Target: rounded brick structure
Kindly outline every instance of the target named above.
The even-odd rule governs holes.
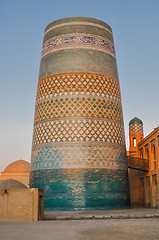
[[[128,206],[129,202],[128,180],[127,173],[127,163],[123,119],[121,99],[116,60],[112,31],[109,25],[102,21],[96,19],[84,17],[72,17],[58,20],[53,22],[46,27],[44,35],[38,84],[35,111],[32,151],[30,182],[31,187],[45,188],[45,209],[52,210],[87,210],[114,209]]]

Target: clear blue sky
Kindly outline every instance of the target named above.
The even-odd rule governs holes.
[[[159,91],[159,0],[94,0],[82,0],[78,1],[68,0],[60,0],[56,1],[52,0],[0,0],[0,105],[0,172],[10,162],[20,159],[30,161],[33,126],[34,111],[36,91],[44,29],[48,24],[56,19],[73,16],[84,16],[98,18],[108,23],[113,29],[122,97],[125,128],[127,143],[128,148],[128,122],[135,116],[140,118],[144,123],[144,133],[147,134],[159,125],[159,99],[158,95]]]

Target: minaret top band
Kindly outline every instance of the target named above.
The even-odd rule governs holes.
[[[45,33],[51,30],[52,30],[53,27],[58,28],[56,27],[71,25],[75,24],[77,25],[79,24],[83,25],[87,25],[96,26],[104,29],[110,32],[111,33],[112,33],[112,29],[111,28],[108,24],[103,21],[93,18],[87,17],[67,17],[69,18],[64,18],[51,22],[45,29]]]

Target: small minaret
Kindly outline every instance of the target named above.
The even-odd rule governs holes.
[[[138,118],[136,117],[132,119],[129,123],[129,155],[133,157],[138,157],[137,150],[137,146],[140,141],[144,138],[143,129],[143,122]]]

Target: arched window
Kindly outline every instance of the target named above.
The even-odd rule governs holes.
[[[141,148],[140,151],[140,158],[143,158],[143,148]]]
[[[155,145],[153,145],[152,148],[152,154],[154,165],[154,169],[156,169],[156,156]]]
[[[153,190],[152,188],[153,200],[153,207],[157,207],[157,178],[156,174],[152,176]]]
[[[146,159],[149,159],[149,151],[150,150],[146,149]]]
[[[136,147],[136,138],[133,138],[133,146]]]

